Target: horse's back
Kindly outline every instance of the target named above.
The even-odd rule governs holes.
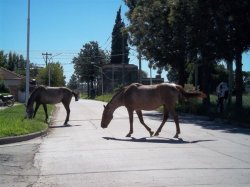
[[[160,83],[162,84],[150,85],[132,84],[129,86],[127,88],[124,92],[123,96],[125,104],[126,107],[126,105],[136,109],[147,110],[152,110],[164,104],[167,105],[175,105],[176,101],[178,100],[179,94],[179,93],[175,85],[176,84]]]
[[[40,102],[46,104],[56,104],[62,102],[70,102],[72,97],[72,93],[68,88],[62,87],[46,87],[45,90],[44,88],[40,94]]]
[[[123,95],[124,103],[125,106],[128,107],[132,108],[136,110],[152,110],[162,105],[162,101],[160,95],[160,94],[157,90],[156,86],[136,84],[130,84],[132,85],[128,86]]]

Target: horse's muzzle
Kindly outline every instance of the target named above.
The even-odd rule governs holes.
[[[106,125],[102,123],[101,126],[103,128],[107,128],[107,125]]]
[[[31,119],[32,119],[32,115],[31,115],[27,113],[26,113],[24,117],[24,119],[28,119],[26,118]]]

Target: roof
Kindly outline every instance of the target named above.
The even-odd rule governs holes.
[[[106,64],[102,66],[103,69],[116,68],[127,68],[125,69],[137,68],[137,66],[133,64]]]
[[[7,80],[19,80],[24,78],[25,77],[14,72],[8,70],[2,67],[0,67],[0,79]]]

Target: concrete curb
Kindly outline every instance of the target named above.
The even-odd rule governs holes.
[[[46,129],[42,131],[37,132],[29,134],[17,136],[13,136],[9,137],[0,138],[0,145],[14,143],[18,142],[25,141],[39,137],[47,134],[49,129],[48,127],[47,129]]]

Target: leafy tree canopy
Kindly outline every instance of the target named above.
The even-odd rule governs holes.
[[[50,68],[50,86],[55,87],[65,86],[65,77],[63,73],[63,68],[60,64],[59,62],[55,63],[51,63],[49,64]],[[39,69],[38,74],[36,78],[38,84],[47,85],[48,85],[49,79],[48,72],[49,74],[49,67],[47,66],[48,67]]]
[[[70,79],[67,85],[68,88],[73,89],[71,90],[77,89],[78,85],[78,80],[76,75],[74,74],[73,74]]]
[[[101,67],[101,66],[109,61],[109,58],[107,54],[101,49],[96,41],[91,41],[91,42],[84,44],[83,47],[78,55],[78,56],[73,58],[72,62],[74,65],[75,75],[79,78],[81,82],[93,82],[96,77],[97,77],[99,73],[99,68],[97,67]]]
[[[113,26],[112,36],[111,53],[111,64],[119,64],[123,63],[128,64],[129,60],[128,56],[129,54],[128,41],[128,35],[126,31],[125,25],[121,18],[121,6],[117,12],[114,28]]]

